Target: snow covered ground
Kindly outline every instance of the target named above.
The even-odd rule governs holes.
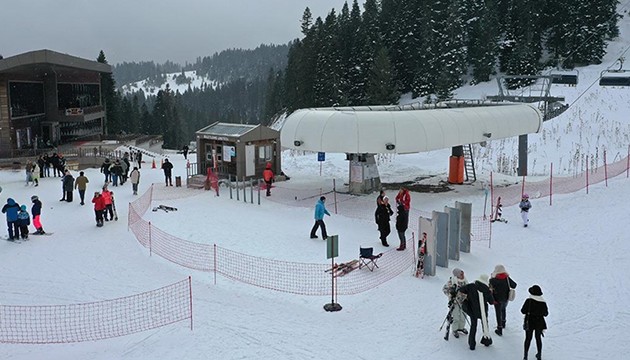
[[[630,190],[625,174],[575,194],[555,196],[551,207],[548,198],[534,199],[530,227],[520,227],[518,209],[514,206],[503,208],[509,223],[493,225],[491,248],[487,242],[474,242],[471,251],[447,269],[438,267],[437,276],[417,279],[408,271],[376,288],[357,295],[339,297],[343,311],[328,314],[322,307],[330,298],[287,294],[238,283],[219,276],[215,286],[212,274],[189,270],[147,253],[127,230],[127,203],[135,200],[129,184],[115,190],[120,220],[96,229],[91,205],[60,202],[61,184],[58,178],[43,178],[38,188],[24,186],[24,173],[0,170],[1,203],[9,197],[30,205],[30,195],[37,194],[44,204],[42,220],[45,229],[55,234],[16,244],[0,240],[0,305],[74,304],[111,299],[148,291],[193,276],[194,331],[185,322],[109,340],[59,345],[28,345],[0,344],[0,358],[16,360],[51,359],[325,359],[522,359],[521,307],[530,285],[540,284],[550,310],[543,352],[544,359],[621,359],[630,348],[626,338],[630,300],[630,280],[623,271],[630,259],[626,224]],[[198,196],[168,202],[181,210],[175,213],[147,213],[145,217],[164,230],[187,240],[210,243],[257,256],[301,262],[327,263],[324,241],[307,239],[312,222],[312,207],[298,208],[263,199],[260,207],[200,191]],[[587,90],[568,112],[544,125],[544,133],[530,136],[530,167],[536,175],[548,175],[543,168],[550,162],[564,175],[579,171],[577,163],[569,162],[578,147],[583,154],[607,148],[610,162],[626,155],[630,139],[627,89],[590,87],[596,76],[628,47],[630,36],[627,18],[622,19],[622,39],[610,45],[604,64],[581,69],[578,88],[556,86],[551,90],[571,102]],[[503,264],[518,285],[516,300],[508,306],[507,327],[502,337],[493,336],[494,345],[470,351],[464,338],[445,341],[439,328],[447,312],[446,298],[440,290],[455,266],[464,269],[469,280],[491,272],[496,264]],[[502,155],[512,159],[516,152],[515,140],[491,143],[480,158],[480,181],[474,186],[457,186],[454,191],[438,194],[412,193],[412,207],[427,211],[438,210],[457,201],[470,201],[476,214],[483,212],[484,194],[482,186]],[[423,175],[435,175],[430,181],[445,180],[449,149],[425,154],[398,156],[381,159],[379,169],[385,182],[410,180]],[[283,170],[293,178],[288,182],[311,188],[325,179],[348,177],[343,155],[328,154],[320,176],[315,154],[298,155],[283,153]],[[371,244],[381,251],[373,221],[334,215],[325,219],[330,233],[341,234],[340,261],[355,258],[358,246]],[[143,167],[140,188],[141,195],[154,182],[162,186],[161,170],[152,170],[148,164]],[[461,97],[480,98],[494,83],[460,89]],[[97,170],[85,170],[90,180],[88,195],[102,186],[103,178]],[[175,176],[185,176],[185,163],[180,154],[171,156]],[[507,173],[505,181],[519,182]],[[489,324],[496,325],[492,309]],[[371,207],[375,196],[365,197]]]

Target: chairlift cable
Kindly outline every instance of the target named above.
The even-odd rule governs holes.
[[[567,111],[574,104],[592,87],[597,83],[598,83],[603,76],[603,73],[608,71],[616,64],[619,59],[624,57],[625,53],[629,50],[630,50],[630,46],[629,44],[617,59],[602,72],[585,90],[581,92],[578,96],[567,108]]]

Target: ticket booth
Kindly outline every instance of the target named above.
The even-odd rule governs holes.
[[[280,132],[265,126],[259,125],[237,124],[216,122],[196,132],[197,152],[197,174],[206,174],[209,167],[221,178],[235,177],[240,180],[257,178],[261,177],[267,163],[271,163],[274,174],[280,174],[281,168],[281,155]]]

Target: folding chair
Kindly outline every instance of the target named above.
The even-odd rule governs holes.
[[[361,262],[359,268],[366,267],[373,272],[374,268],[378,268],[377,261],[382,255],[382,253],[375,255],[373,253],[373,247],[367,248],[360,247],[360,253],[359,257]]]

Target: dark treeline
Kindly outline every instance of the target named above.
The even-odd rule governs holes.
[[[167,60],[164,64],[157,64],[152,61],[142,61],[140,62],[124,62],[113,66],[112,70],[114,77],[119,85],[123,85],[142,80],[148,79],[151,84],[158,87],[164,83],[166,74],[181,71],[182,66],[176,63]]]
[[[301,21],[302,39],[281,46],[263,45],[254,50],[226,50],[169,72],[182,72],[179,83],[185,83],[184,70],[194,70],[218,81],[218,86],[203,85],[200,89],[189,87],[183,94],[167,89],[148,97],[141,91],[123,96],[113,90],[107,103],[108,129],[110,133],[125,132],[163,134],[166,147],[178,148],[192,140],[195,131],[216,121],[267,125],[275,115],[300,108],[317,107],[395,104],[403,93],[445,99],[452,98],[452,91],[466,82],[475,83],[487,81],[496,73],[519,75],[537,74],[547,67],[571,68],[600,62],[606,50],[606,41],[618,36],[616,0],[366,0],[361,8],[355,0],[351,4],[345,3],[340,12],[331,10],[325,18],[314,18],[307,7]],[[150,62],[139,64],[116,65],[114,74],[119,84],[152,76],[165,79],[165,71],[158,73],[159,66]],[[143,75],[134,73],[135,69],[143,69]],[[111,92],[103,88],[104,97]]]
[[[271,96],[279,96],[266,101],[277,111],[284,109],[292,110],[308,107],[395,104],[399,94],[411,92],[413,97],[431,95],[441,99],[450,99],[453,90],[459,87],[466,81],[473,83],[488,81],[493,74],[499,73],[517,75],[536,74],[546,67],[559,65],[564,68],[600,63],[606,49],[606,41],[618,35],[616,8],[618,0],[438,0],[428,1],[406,0],[366,0],[361,10],[358,1],[354,0],[351,5],[345,4],[340,12],[332,11],[324,18],[313,18],[308,8],[303,12],[302,27],[303,39],[295,42],[289,52],[288,66],[284,74],[278,73],[273,79],[282,83]]]

